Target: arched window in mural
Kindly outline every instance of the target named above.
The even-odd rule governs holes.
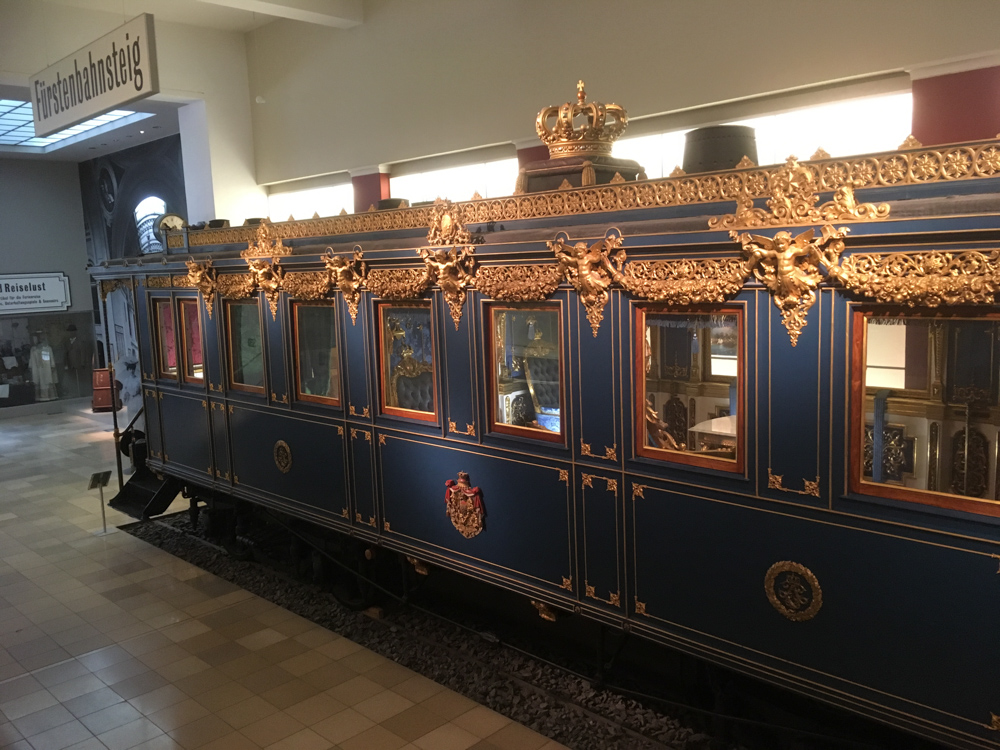
[[[160,197],[150,196],[139,202],[134,211],[134,215],[138,233],[141,254],[162,252],[163,248],[157,236],[154,224],[156,218],[166,212],[166,204]]]

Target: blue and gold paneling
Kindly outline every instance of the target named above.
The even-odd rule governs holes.
[[[194,395],[182,394],[167,390],[160,390],[159,400],[163,441],[163,459],[165,463],[178,466],[209,478],[213,477],[212,458],[212,437],[210,419],[207,399]]]

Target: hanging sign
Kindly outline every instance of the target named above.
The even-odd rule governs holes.
[[[59,273],[0,275],[0,314],[55,311],[66,310],[70,304],[69,280],[65,274]]]
[[[30,90],[36,137],[48,135],[117,108],[131,102],[159,92],[153,18],[152,14],[142,14],[106,35],[31,77]]]

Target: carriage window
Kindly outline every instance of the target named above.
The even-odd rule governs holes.
[[[743,355],[741,311],[728,309],[712,312],[663,312],[651,307],[638,309],[637,332],[639,357],[637,379],[641,392],[636,404],[636,442],[639,455],[694,465],[733,471],[743,471],[742,391]]]
[[[296,375],[297,396],[300,400],[340,405],[340,370],[337,332],[336,309],[332,304],[315,304],[295,303],[294,308]]]
[[[227,303],[228,343],[230,385],[235,389],[264,393],[264,365],[261,323],[258,300],[246,300]]]
[[[182,323],[182,339],[184,348],[183,352],[184,362],[183,379],[188,382],[204,382],[204,365],[198,303],[197,299],[183,299],[178,302],[179,317]]]
[[[175,329],[173,311],[170,299],[157,299],[154,303],[157,330],[158,368],[160,377],[167,378],[177,378],[177,359]]]
[[[855,491],[1000,516],[1000,484],[997,473],[997,442],[1000,411],[1000,319],[953,316],[936,318],[856,312],[854,332],[859,345],[855,347],[855,372],[864,373],[853,394],[852,487]]]
[[[509,308],[496,305],[490,308],[492,392],[491,430],[553,441],[563,441],[563,398],[559,309],[555,306]]]
[[[435,422],[437,409],[431,310],[429,302],[405,305],[383,304],[379,306],[381,402],[382,413]]]

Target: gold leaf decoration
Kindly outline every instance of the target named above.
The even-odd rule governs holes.
[[[231,299],[244,299],[250,297],[255,291],[255,287],[253,277],[247,273],[241,273],[237,274],[220,274],[217,278],[216,287],[221,296]]]
[[[539,301],[547,299],[554,293],[562,280],[562,274],[557,263],[543,265],[485,266],[478,269],[476,277],[476,288],[492,299],[511,302],[524,301]]]
[[[356,247],[352,259],[345,256],[336,256],[332,255],[332,249],[328,248],[329,254],[324,257],[325,264],[334,284],[344,295],[352,321],[352,325],[356,323],[361,286],[365,283],[367,270],[366,264],[362,261],[363,253],[361,249]]]
[[[248,248],[241,252],[241,257],[246,258],[283,256],[290,254],[292,250],[285,246],[281,240],[272,230],[272,223],[267,219],[262,219],[254,231],[254,238],[248,241]]]
[[[849,231],[845,228],[836,229],[825,224],[820,238],[816,238],[814,230],[809,229],[793,237],[788,231],[780,231],[772,238],[731,231],[730,236],[741,243],[748,267],[770,292],[794,347],[806,323],[806,315],[816,300],[815,290],[825,277],[821,270],[829,271],[838,264],[840,255],[844,248],[843,238]]]
[[[856,203],[853,185],[845,184],[837,187],[832,201],[816,206],[818,199],[817,191],[819,182],[812,168],[799,164],[794,156],[790,156],[784,166],[768,179],[771,189],[771,196],[767,202],[768,210],[754,207],[752,195],[745,188],[737,199],[737,213],[709,218],[709,228],[752,228],[817,223],[824,221],[842,221],[882,219],[888,217],[890,209],[887,204]]]
[[[754,161],[750,159],[748,155],[744,155],[737,165],[736,164],[735,169],[746,169],[756,167],[757,165]]]
[[[971,251],[928,251],[901,253],[871,253],[849,255],[830,275],[851,292],[883,303],[916,306],[937,307],[942,305],[991,304],[1000,288],[1000,250],[981,252]]]
[[[456,330],[459,329],[467,288],[473,284],[475,266],[474,249],[472,245],[463,247],[452,247],[449,251],[442,248],[423,248],[418,251],[423,259],[426,267],[426,278],[432,283],[437,282],[448,305]]]
[[[432,208],[430,228],[427,237],[428,244],[437,246],[442,245],[468,245],[471,241],[471,236],[463,224],[461,207],[448,200],[437,199]]]
[[[903,150],[922,148],[923,144],[919,141],[910,133],[899,146],[898,149]]]
[[[561,238],[547,244],[554,253],[563,277],[573,285],[586,309],[589,322],[595,339],[603,316],[603,310],[608,300],[608,289],[613,281],[621,277],[621,268],[626,256],[621,246],[623,239],[621,235],[612,234],[588,247],[584,241],[570,245]]]
[[[632,294],[650,300],[682,305],[723,302],[738,293],[751,272],[748,262],[740,257],[731,259],[671,260],[630,262],[624,267],[620,281],[621,285]]]
[[[810,158],[810,160],[815,161],[819,160],[828,159],[832,157],[826,150],[819,146]]]
[[[291,297],[302,300],[316,300],[325,298],[331,290],[330,277],[327,272],[290,272],[284,275],[282,282],[282,289]]]
[[[268,302],[273,320],[276,320],[276,313],[284,276],[284,271],[280,266],[280,261],[271,262],[262,258],[248,260],[251,278],[254,284],[254,288],[263,291]]]
[[[170,288],[172,281],[171,276],[165,275],[160,275],[156,276],[147,276],[145,282],[146,288]]]
[[[214,296],[217,286],[217,273],[212,267],[211,259],[202,265],[190,259],[186,264],[188,270],[187,279],[188,283],[197,289],[204,302],[208,316],[212,318],[214,302]]]
[[[369,272],[366,281],[366,286],[378,297],[389,299],[410,299],[420,297],[434,282],[427,277],[426,269],[377,269]]]

